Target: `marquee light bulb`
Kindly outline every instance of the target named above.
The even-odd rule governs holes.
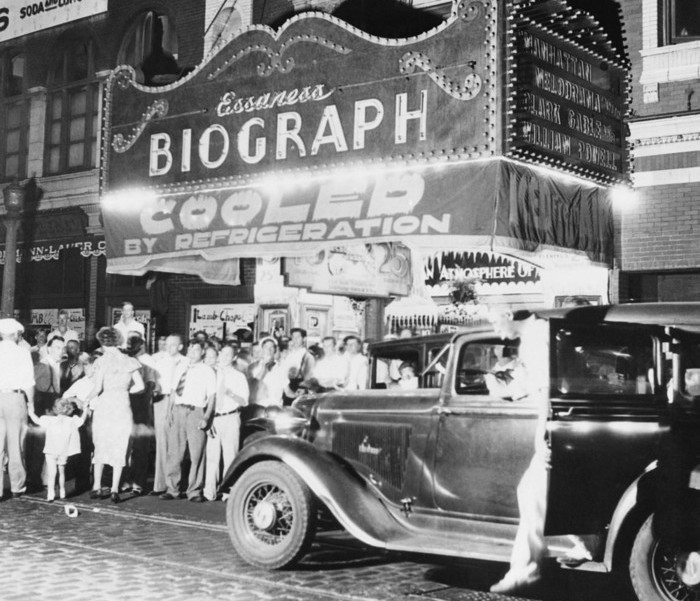
[[[614,208],[624,211],[635,209],[637,199],[635,191],[629,185],[618,185],[611,188],[610,197]]]

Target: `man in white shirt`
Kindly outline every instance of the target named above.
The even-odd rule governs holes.
[[[61,364],[65,346],[64,340],[59,336],[54,336],[47,344],[47,352],[46,356],[34,366],[34,377],[36,384],[36,415],[41,416],[53,409],[53,402],[61,395]]]
[[[332,336],[327,336],[322,339],[321,343],[324,355],[316,364],[313,371],[313,376],[318,382],[321,387],[329,389],[339,389],[345,386],[348,374],[348,363],[346,359],[337,352],[337,340]]]
[[[216,396],[217,383],[216,374],[213,369],[202,362],[205,347],[196,340],[189,343],[187,356],[189,363],[184,369],[180,368],[175,373],[173,390],[170,395],[167,420],[167,451],[166,492],[159,496],[162,500],[170,500],[178,497],[181,477],[181,465],[188,448],[191,462],[188,485],[186,493],[189,500],[195,502],[201,502],[205,500],[202,494],[204,479],[204,457],[206,441],[206,431]]]
[[[221,348],[218,356],[217,373],[217,390],[213,418],[207,434],[204,497],[210,501],[216,500],[217,490],[220,479],[219,465],[223,453],[223,473],[225,474],[238,452],[241,425],[240,416],[241,407],[247,405],[249,398],[249,388],[247,378],[240,370],[233,366],[234,350],[231,346],[226,345]]]
[[[20,497],[26,490],[26,471],[22,452],[27,430],[28,405],[33,411],[34,395],[34,380],[33,367],[30,352],[17,345],[19,332],[23,331],[23,326],[14,319],[0,319],[0,393],[0,473],[0,500],[4,493],[4,462],[7,455],[11,493],[13,497]]]
[[[159,495],[166,492],[167,431],[168,401],[174,385],[175,372],[181,373],[187,368],[188,360],[182,353],[183,347],[181,336],[174,334],[165,338],[165,348],[163,352],[159,352],[150,357],[149,364],[153,368],[155,377],[155,385],[152,398],[154,429],[156,449],[154,481],[152,495]]]
[[[292,328],[290,332],[289,351],[285,359],[281,362],[283,371],[287,379],[283,394],[283,405],[289,405],[299,393],[299,384],[309,378],[313,372],[315,361],[313,356],[306,348],[307,331],[302,328]]]
[[[517,494],[520,516],[520,520],[513,547],[509,572],[499,581],[490,588],[491,592],[505,594],[515,593],[535,583],[541,578],[540,568],[546,549],[544,533],[549,475],[549,448],[546,436],[546,428],[549,405],[549,343],[547,322],[531,314],[525,316],[497,310],[492,313],[490,320],[497,335],[504,339],[520,339],[519,364],[513,371],[514,387],[511,382],[504,389],[502,396],[514,397],[521,394],[537,404],[539,411],[538,426],[536,431],[534,455],[518,486]],[[494,374],[487,374],[486,379],[491,394],[498,394],[500,384]]]
[[[63,338],[64,342],[68,342],[70,339],[80,343],[78,333],[69,327],[69,313],[65,309],[59,310],[57,324],[49,334],[46,341],[50,343],[53,338],[57,336]]]
[[[344,338],[345,349],[345,353],[348,369],[348,378],[346,388],[349,390],[363,390],[367,388],[368,370],[368,361],[366,357],[361,354],[362,343],[359,337],[351,335]]]
[[[144,325],[135,319],[134,308],[132,302],[124,302],[122,305],[122,311],[120,319],[114,326],[122,335],[122,343],[121,348],[126,348],[128,338],[130,334],[138,334],[141,338],[145,340],[145,330]]]

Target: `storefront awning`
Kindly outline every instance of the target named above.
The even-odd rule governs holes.
[[[535,250],[542,245],[584,251],[595,262],[609,262],[612,251],[612,223],[610,203],[604,188],[575,179],[553,175],[505,160],[490,160],[438,166],[392,167],[370,171],[341,170],[313,178],[279,178],[249,186],[215,189],[204,185],[195,191],[160,194],[151,190],[123,190],[103,198],[103,213],[107,246],[108,272],[139,275],[149,270],[199,274],[209,282],[230,283],[237,277],[237,264],[229,260],[244,257],[311,255],[324,248],[348,244],[399,241],[415,248],[455,250],[477,248],[504,251],[511,249]]]

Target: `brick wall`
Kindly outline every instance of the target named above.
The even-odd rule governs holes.
[[[636,190],[637,201],[635,208],[623,214],[621,221],[621,269],[635,271],[642,270],[685,269],[700,266],[700,183],[679,185],[658,186]]]

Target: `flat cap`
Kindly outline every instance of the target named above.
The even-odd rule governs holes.
[[[24,328],[22,324],[16,320],[12,318],[4,318],[0,320],[0,334],[5,336],[14,334],[18,332],[24,332]]]

